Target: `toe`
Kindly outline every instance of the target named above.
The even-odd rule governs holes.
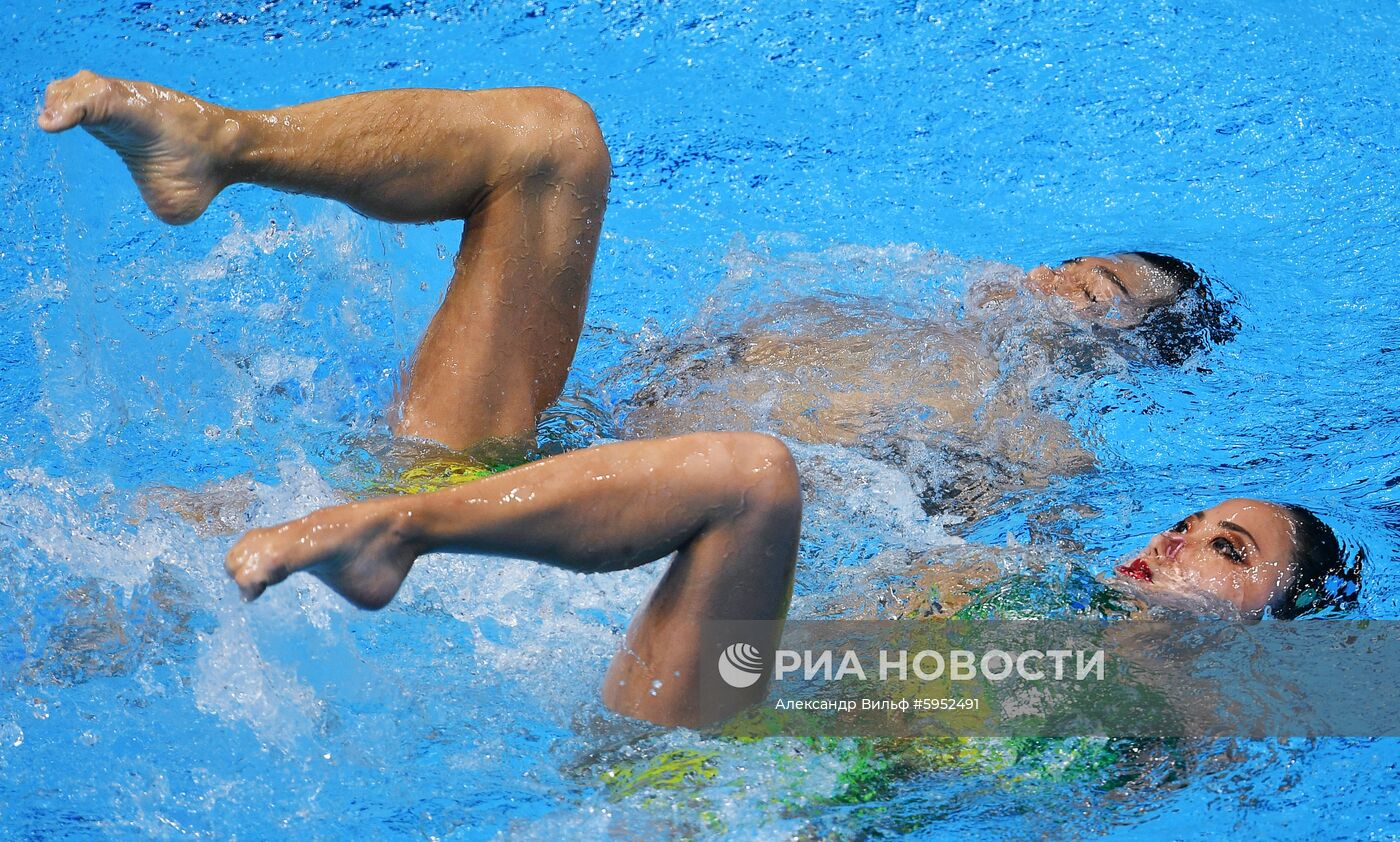
[[[74,110],[71,106],[69,92],[71,85],[70,78],[50,83],[46,89],[44,107],[38,119],[39,126],[46,131],[53,132],[62,131],[76,124],[77,118],[73,114]]]
[[[78,124],[84,115],[82,107],[76,107],[66,101],[55,105],[48,104],[38,117],[38,124],[41,129],[51,133],[62,132]]]
[[[70,77],[52,82],[46,87],[44,107],[38,121],[41,128],[49,132],[61,132],[95,117],[99,111],[97,107],[99,100],[111,90],[111,81],[85,69]]]

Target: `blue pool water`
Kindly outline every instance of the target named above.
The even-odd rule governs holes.
[[[798,615],[887,552],[973,542],[1029,541],[1047,512],[1070,512],[1083,555],[1107,563],[1180,515],[1235,493],[1307,503],[1369,552],[1363,615],[1396,618],[1400,464],[1400,195],[1400,7],[1360,2],[849,3],[437,2],[430,0],[186,3],[44,0],[0,17],[5,166],[0,232],[0,816],[7,834],[231,837],[393,835],[467,839],[703,835],[749,838],[990,836],[1243,837],[1285,829],[1307,839],[1400,836],[1400,748],[1393,740],[1327,740],[1197,745],[1182,762],[1120,786],[993,767],[913,776],[868,801],[842,797],[842,753],[779,740],[741,745],[624,722],[602,710],[595,689],[627,619],[660,567],[592,579],[499,559],[433,557],[418,565],[398,603],[378,615],[353,611],[312,581],[291,582],[251,607],[240,604],[221,567],[233,530],[285,520],[328,502],[369,470],[396,377],[445,284],[457,227],[401,228],[364,220],[328,202],[235,187],[194,225],[174,230],[153,220],[113,157],[81,132],[48,138],[32,125],[45,82],[81,67],[169,84],[234,106],[266,106],[383,87],[560,85],[592,102],[612,149],[615,177],[584,340],[559,424],[582,419],[581,439],[622,435],[644,371],[635,356],[786,288],[857,292],[905,315],[938,294],[952,260],[1035,263],[1125,247],[1176,253],[1204,268],[1238,300],[1239,335],[1179,368],[1135,369],[1089,385],[1069,417],[1098,468],[1007,499],[977,523],[945,524],[926,516],[909,473],[842,447],[798,447],[809,481]],[[707,754],[711,776],[676,790],[610,787],[606,771],[670,752]]]

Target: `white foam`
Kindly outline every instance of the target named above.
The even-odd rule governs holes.
[[[225,611],[212,635],[200,635],[198,656],[193,672],[194,699],[199,709],[229,722],[241,722],[251,729],[263,743],[288,748],[313,733],[317,701],[316,693],[288,670],[262,658],[248,628],[249,615]]]

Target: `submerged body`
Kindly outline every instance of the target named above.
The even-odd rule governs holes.
[[[752,264],[743,261],[733,278],[758,287],[759,305],[728,306],[732,290],[719,291],[677,337],[644,344],[622,361],[621,379],[644,384],[621,401],[624,430],[633,437],[662,436],[713,429],[768,432],[796,442],[850,446],[869,458],[892,464],[911,476],[927,510],[975,521],[1003,503],[1007,495],[1046,487],[1050,480],[1091,470],[1096,461],[1066,417],[1105,378],[1143,367],[1170,365],[1212,340],[1228,337],[1222,310],[1193,268],[1164,255],[1126,253],[1107,258],[1076,258],[1054,269],[1040,265],[1028,272],[1006,264],[925,256],[914,275],[905,270],[894,285],[907,290],[900,298],[825,289],[828,280],[842,288],[842,274],[871,271],[859,262],[837,268],[838,278],[826,278],[803,258],[755,278]]]
[[[1070,425],[1054,411],[1053,401],[1079,389],[1083,375],[1058,365],[1064,332],[1048,319],[1039,337],[1023,333],[1025,309],[994,305],[971,309],[960,318],[926,319],[896,315],[874,303],[807,298],[783,302],[716,337],[703,327],[700,340],[683,342],[677,352],[662,351],[663,369],[629,401],[624,423],[630,436],[649,437],[716,429],[770,432],[798,442],[839,444],[902,467],[925,447],[944,453],[952,475],[928,478],[920,491],[927,508],[973,520],[986,513],[1006,491],[1043,488],[1052,477],[1078,474],[1094,467],[1094,456],[1082,446]]]

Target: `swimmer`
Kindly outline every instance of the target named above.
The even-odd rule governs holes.
[[[1189,516],[1151,538],[1145,546],[1116,565],[1112,576],[1088,589],[1089,600],[1081,593],[1078,599],[1114,615],[1159,605],[1200,616],[1249,621],[1259,620],[1266,610],[1273,618],[1289,619],[1351,604],[1359,591],[1360,561],[1345,563],[1347,557],[1333,531],[1307,508],[1236,497]],[[892,593],[899,603],[881,615],[905,619],[990,615],[1006,609],[1008,619],[1015,619],[1023,609],[1003,601],[1021,602],[1014,583],[986,553],[987,548],[965,545],[957,554],[971,559],[925,560],[917,586],[905,597]]]
[[[1054,268],[1039,266],[1027,272],[1001,264],[967,266],[968,295],[946,299],[947,310],[913,314],[880,298],[779,290],[777,301],[748,313],[704,308],[702,319],[672,339],[641,347],[621,363],[616,377],[643,385],[620,403],[621,426],[629,437],[657,437],[713,429],[771,432],[806,444],[838,444],[909,473],[928,511],[974,522],[1015,495],[1046,487],[1051,479],[1092,471],[1096,462],[1065,417],[1065,406],[1089,391],[1089,384],[1127,364],[1172,365],[1231,333],[1233,319],[1196,269],[1171,256],[1134,251],[1103,258],[1076,258]]]
[[[240,111],[147,82],[122,80],[82,71],[48,85],[38,125],[52,134],[80,127],[120,155],[152,213],[167,223],[183,226],[199,218],[222,190],[243,183],[335,199],[372,218],[401,224],[461,219],[465,224],[451,282],[407,369],[395,434],[430,440],[460,451],[490,439],[531,440],[539,413],[559,397],[579,341],[611,177],[609,152],[590,106],[572,94],[551,87],[484,90],[401,89],[358,93],[282,108]],[[1111,319],[1123,327],[1142,323],[1182,296],[1194,270],[1172,257],[1131,252],[1035,267],[1023,276],[1028,289],[1065,300],[1088,317]]]
[[[610,175],[607,150],[590,108],[571,94],[545,88],[474,92],[411,90],[363,93],[269,111],[230,110],[162,87],[81,73],[50,85],[38,125],[53,133],[80,126],[119,154],[154,214],[173,225],[194,221],[225,186],[247,182],[341,200],[363,214],[395,222],[466,221],[454,276],[409,368],[397,433],[464,449],[494,437],[530,437],[539,411],[558,397],[579,337]],[[226,568],[248,601],[297,572],[312,573],[356,606],[374,610],[390,603],[419,556],[438,551],[524,558],[587,574],[629,569],[676,554],[659,583],[637,615],[604,680],[603,700],[617,712],[663,724],[697,726],[722,719],[763,698],[764,683],[707,699],[696,688],[701,665],[715,660],[694,632],[705,619],[755,620],[769,649],[778,639],[791,597],[801,519],[800,484],[792,457],[779,439],[759,433],[702,433],[600,446],[556,456],[445,490],[365,500],[324,509],[285,524],[246,533],[227,554]],[[1119,570],[1149,598],[1205,593],[1230,603],[1246,616],[1289,612],[1293,593],[1313,593],[1308,611],[1328,602],[1323,573],[1335,568],[1297,511],[1272,504],[1237,499],[1187,519]],[[1128,255],[1036,268],[1025,277],[1039,293],[1065,299],[1090,316],[1144,322],[1163,299],[1150,258]]]
[[[373,609],[389,603],[418,558],[431,552],[456,552],[529,559],[576,572],[597,573],[628,569],[676,554],[665,575],[635,618],[604,679],[603,700],[613,711],[663,724],[697,726],[717,721],[763,699],[763,683],[722,696],[699,692],[698,675],[719,653],[704,650],[696,632],[702,622],[713,619],[759,621],[768,631],[752,644],[774,648],[791,598],[801,514],[800,484],[792,458],[779,439],[756,433],[700,433],[680,437],[609,444],[556,456],[451,489],[426,494],[385,497],[324,509],[289,523],[249,532],[228,552],[227,569],[249,601],[298,571],[312,573],[355,605]],[[1267,612],[1289,618],[1344,603],[1354,591],[1335,587],[1334,579],[1353,581],[1332,531],[1308,511],[1257,500],[1232,499],[1190,516],[1152,539],[1133,559],[1119,566],[1115,583],[1146,602],[1211,609],[1218,615],[1257,619]]]

